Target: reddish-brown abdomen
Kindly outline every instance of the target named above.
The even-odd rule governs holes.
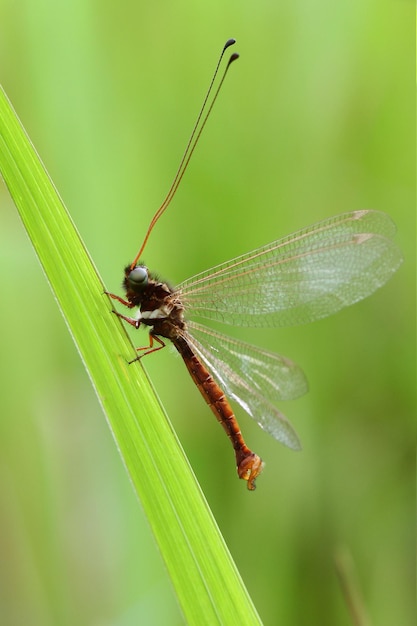
[[[237,421],[232,409],[224,393],[203,364],[195,354],[184,338],[180,337],[172,341],[183,358],[189,372],[205,400],[228,435],[235,451],[238,475],[248,483],[248,489],[255,490],[255,480],[262,470],[263,466],[262,460],[246,446]]]

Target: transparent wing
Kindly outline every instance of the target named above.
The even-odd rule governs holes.
[[[190,278],[179,285],[176,291],[186,309],[187,319],[195,316],[235,325],[268,326],[288,326],[309,322],[329,315],[368,296],[385,283],[401,264],[403,256],[392,240],[395,233],[395,226],[389,216],[381,212],[364,210],[344,214],[328,219]]]
[[[283,444],[294,449],[300,449],[299,440],[291,425],[285,417],[272,403],[276,401],[292,399],[307,392],[307,382],[304,374],[300,367],[284,357],[223,335],[202,325],[190,321],[184,337],[206,366],[218,384],[229,398],[234,400],[266,431]]]

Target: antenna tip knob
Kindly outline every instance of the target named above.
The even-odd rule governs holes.
[[[224,50],[225,50],[232,45],[234,45],[236,42],[237,41],[233,38],[231,38],[227,40],[224,46]]]

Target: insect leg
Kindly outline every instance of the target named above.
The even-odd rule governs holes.
[[[118,301],[119,302],[125,306],[129,308],[133,308],[135,305],[130,302],[125,300],[119,296],[115,294],[106,291],[103,293],[107,295],[111,298]]]
[[[165,347],[165,342],[157,336],[151,333],[150,331],[149,336],[149,346],[147,346],[136,348],[137,351],[142,351],[144,352],[128,363],[130,364],[143,358],[144,357]],[[154,339],[159,345],[154,347]]]

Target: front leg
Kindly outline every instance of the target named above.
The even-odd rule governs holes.
[[[125,306],[129,308],[133,308],[135,306],[134,304],[130,302],[125,300],[119,296],[115,294],[105,291],[104,290],[104,294],[108,295],[111,298],[118,301],[119,302]]]
[[[120,313],[113,309],[112,312],[119,317],[131,325],[138,329],[140,325],[140,319],[128,317]],[[125,306],[132,309],[135,305],[131,302],[125,300],[119,296],[115,294],[105,291],[104,293],[114,300],[116,300]]]

